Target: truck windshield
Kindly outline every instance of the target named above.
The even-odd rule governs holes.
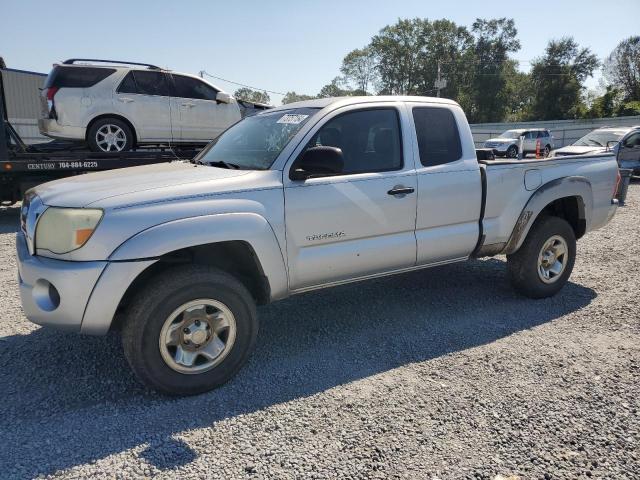
[[[608,146],[609,142],[618,142],[625,132],[623,131],[618,131],[610,130],[608,131],[593,131],[576,141],[573,145],[582,146],[595,146],[604,147]]]
[[[287,110],[269,111],[245,118],[232,126],[211,142],[206,148],[195,160],[207,164],[224,166],[228,168],[235,168],[253,170],[265,170],[269,168],[283,149],[291,139],[319,108],[296,108]]]

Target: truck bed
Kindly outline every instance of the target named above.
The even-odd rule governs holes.
[[[587,211],[591,212],[590,218],[584,219],[588,222],[587,231],[598,228],[607,222],[612,198],[616,185],[618,168],[615,156],[609,152],[605,154],[552,157],[544,159],[501,159],[479,160],[483,181],[483,217],[481,221],[481,239],[475,255],[479,256],[503,253],[518,222],[533,194],[545,188],[539,188],[561,178],[565,181],[584,181],[589,185],[590,197],[586,200],[591,203]]]

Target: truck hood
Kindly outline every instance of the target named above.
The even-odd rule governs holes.
[[[592,146],[570,145],[565,147],[558,149],[554,151],[555,155],[565,155],[563,156],[572,155],[579,155],[597,153],[601,153],[606,151],[606,147]]]
[[[75,176],[46,183],[35,188],[35,192],[46,205],[64,207],[85,207],[90,206],[109,208],[130,204],[152,202],[187,195],[221,193],[241,189],[265,187],[260,177],[271,171],[258,171],[234,170],[194,164],[186,161],[173,162],[118,169]]]

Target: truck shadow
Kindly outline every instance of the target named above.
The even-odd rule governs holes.
[[[516,296],[507,284],[502,260],[493,259],[446,266],[303,295],[259,309],[261,327],[256,350],[249,363],[234,380],[216,391],[190,398],[167,398],[145,390],[134,380],[122,355],[117,334],[102,338],[83,337],[40,328],[28,334],[0,338],[0,383],[4,389],[0,415],[0,432],[4,445],[0,452],[0,472],[11,472],[17,458],[30,477],[45,475],[100,459],[131,448],[147,445],[139,456],[142,461],[166,471],[193,461],[198,454],[185,443],[172,437],[188,429],[210,427],[223,420],[310,395],[415,362],[421,362],[488,343],[556,319],[587,306],[596,296],[595,291],[571,282],[554,298],[535,301]],[[51,448],[60,453],[52,457]]]

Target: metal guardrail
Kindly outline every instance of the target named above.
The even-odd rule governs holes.
[[[591,131],[599,128],[610,127],[618,127],[623,128],[629,126],[640,124],[638,117],[620,117],[612,120],[611,125],[601,124],[583,124],[579,126],[563,128],[548,128],[554,138],[555,148],[559,148],[570,145]],[[514,127],[513,124],[505,124],[505,128],[499,130],[495,128],[483,130],[481,124],[476,124],[471,128],[475,146],[482,147],[487,139],[499,136],[506,130],[518,128],[528,128],[519,125]],[[629,124],[613,123],[620,118],[624,118]],[[546,128],[537,124],[533,121],[529,128]]]

